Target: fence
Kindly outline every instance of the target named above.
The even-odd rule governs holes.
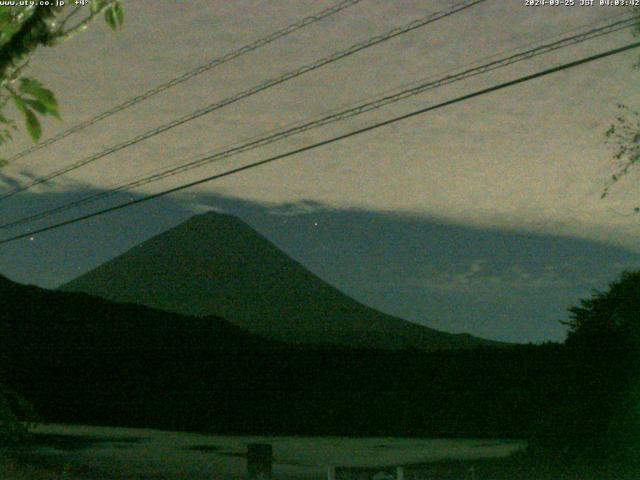
[[[431,463],[421,463],[396,466],[366,467],[357,467],[333,466],[328,468],[327,475],[327,480],[429,480],[444,479],[467,480],[477,480],[475,469],[467,465],[459,464],[447,464],[435,465]]]
[[[327,480],[438,480],[442,479],[469,480],[477,480],[474,468],[462,463],[458,464],[446,463],[448,464],[419,463],[402,465],[357,467],[351,466],[331,466],[327,468]],[[272,476],[273,452],[272,446],[268,444],[249,444],[247,450],[247,472],[250,480],[271,480]]]

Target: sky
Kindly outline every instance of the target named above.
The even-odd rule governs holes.
[[[0,247],[0,273],[22,282],[53,288],[197,213],[211,209],[236,214],[315,273],[357,299],[389,313],[439,329],[513,341],[562,340],[567,308],[596,288],[605,288],[623,269],[640,268],[640,217],[631,210],[640,203],[639,172],[632,170],[604,200],[599,197],[616,164],[603,135],[616,116],[619,102],[637,107],[639,71],[632,68],[640,53],[632,51],[429,113],[137,207]],[[541,42],[554,40],[575,29],[625,13],[624,7],[528,7],[524,1],[489,1],[219,110],[0,203],[0,219],[10,220],[220,149],[254,136],[427,79],[434,79],[488,57],[501,56]],[[46,138],[167,80],[333,4],[317,0],[169,1],[126,1],[125,27],[115,34],[100,22],[65,44],[36,52],[28,72],[54,90],[60,100],[62,120],[44,121]],[[364,1],[261,49],[211,70],[0,170],[0,188],[6,190],[317,59],[456,3],[452,1]],[[139,189],[132,196],[150,193],[257,160],[527,74],[634,41],[627,30],[419,95],[403,102]],[[4,151],[7,158],[31,144],[24,134]]]

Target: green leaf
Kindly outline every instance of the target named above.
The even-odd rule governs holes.
[[[26,104],[34,110],[43,115],[51,115],[60,120],[61,118],[57,109],[58,108],[53,108],[49,105],[45,104],[38,100],[22,99]]]
[[[17,108],[25,115],[28,110],[28,109],[25,103],[22,98],[16,95],[12,96]]]
[[[9,24],[13,21],[13,16],[11,12],[10,8],[4,7],[6,8],[0,8],[0,30],[2,30]]]
[[[50,109],[53,110],[57,110],[58,106],[58,103],[53,92],[47,89],[41,89],[36,96],[36,98]]]
[[[118,26],[117,21],[117,17],[113,8],[111,7],[112,8],[108,8],[105,12],[105,18],[106,22],[114,31],[117,30]]]
[[[109,6],[105,11],[105,18],[106,22],[114,31],[121,27],[123,23],[124,19],[124,10],[120,1],[116,1]]]
[[[120,3],[119,1],[114,4],[113,8],[116,18],[118,22],[118,26],[120,27],[123,25],[124,19],[124,9],[121,2]]]
[[[105,4],[105,0],[94,0],[91,2],[90,9],[92,14],[98,13],[104,6]]]
[[[41,102],[37,100],[23,99],[24,102],[34,110],[41,114],[45,115],[49,113],[49,111],[48,107]]]
[[[58,105],[56,98],[52,91],[46,88],[37,80],[29,78],[24,78],[20,80],[20,85],[19,90],[21,93],[30,95],[50,109],[55,110],[57,109]]]
[[[39,121],[33,111],[27,109],[25,113],[27,129],[34,142],[37,142],[40,138],[42,134],[42,129]]]
[[[35,92],[44,89],[43,84],[37,80],[32,78],[20,78],[20,85],[19,90],[24,93],[27,93],[35,95]]]

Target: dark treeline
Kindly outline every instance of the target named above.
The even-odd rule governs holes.
[[[226,433],[376,435],[480,436],[523,437],[544,420],[546,412],[566,395],[563,378],[557,366],[564,363],[564,350],[558,345],[528,346],[440,352],[355,350],[333,347],[292,347],[251,335],[221,319],[186,317],[134,305],[116,304],[86,295],[55,292],[4,282],[0,290],[3,306],[1,311],[3,379],[31,401],[44,420],[144,426]]]
[[[56,292],[19,285],[0,278],[1,379],[31,401],[44,421],[149,427],[220,433],[335,435],[528,438],[535,445],[575,445],[606,432],[628,384],[629,355],[612,344],[603,344],[587,354],[581,343],[509,346],[438,352],[358,350],[327,346],[293,347],[251,335],[221,319],[187,317],[135,305],[117,304],[83,294]]]

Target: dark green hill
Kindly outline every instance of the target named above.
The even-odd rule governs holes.
[[[175,428],[229,429],[226,418],[233,424],[238,419],[228,413],[235,400],[234,390],[240,384],[256,388],[256,393],[247,397],[248,402],[257,401],[260,393],[260,378],[266,371],[257,369],[252,373],[247,366],[275,356],[284,346],[253,335],[217,317],[190,317],[132,304],[119,304],[85,294],[54,291],[17,284],[0,275],[0,381],[7,383],[33,402],[45,420]]]
[[[560,383],[548,366],[556,364],[561,353],[557,347],[509,347],[450,350],[431,352],[360,349],[332,346],[290,346],[253,335],[217,317],[191,317],[132,304],[120,304],[81,293],[54,291],[16,284],[0,276],[0,379],[33,402],[46,421],[149,427],[225,433],[338,435],[522,436],[548,403],[548,392],[558,390]]]
[[[62,355],[70,353],[92,356],[117,353],[135,355],[146,355],[150,352],[159,352],[170,358],[206,359],[221,353],[274,348],[279,344],[251,334],[219,317],[190,317],[132,304],[120,304],[82,293],[51,291],[37,287],[17,284],[0,275],[0,326],[3,330],[3,341],[10,341],[26,355],[31,354],[30,349],[47,345],[47,349],[58,352]]]
[[[282,341],[304,344],[324,344],[391,349],[414,348],[429,350],[470,347],[497,343],[462,334],[444,333],[379,312],[354,300],[314,275],[236,217],[215,213],[194,216],[184,223],[145,242],[60,288],[66,291],[84,292],[114,301],[135,303],[183,314],[199,316],[214,315],[220,316],[251,332]]]

